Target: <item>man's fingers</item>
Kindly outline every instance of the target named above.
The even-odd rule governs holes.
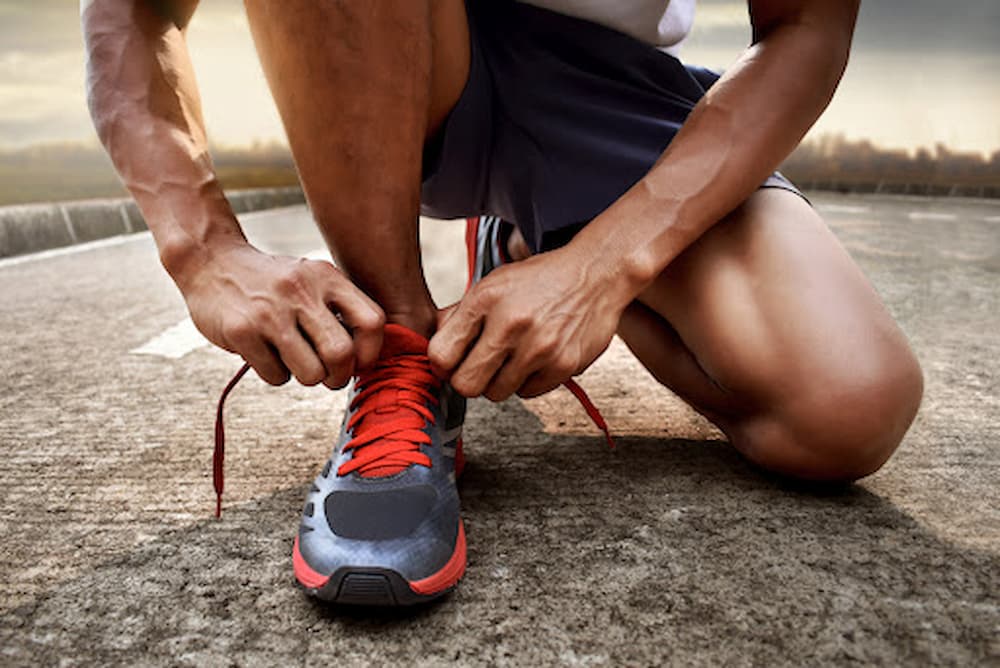
[[[280,331],[271,343],[277,349],[282,361],[301,384],[309,386],[320,384],[327,376],[326,368],[310,344],[303,335],[296,324],[291,324]]]
[[[526,380],[536,369],[528,364],[516,352],[502,367],[483,392],[484,396],[491,401],[498,402],[504,401],[512,395],[524,384]]]
[[[364,304],[353,304],[345,308],[341,306],[339,310],[344,323],[348,326],[353,343],[353,349],[357,368],[362,369],[371,366],[377,359],[382,346],[385,317],[381,309],[372,302],[371,306]]]
[[[440,329],[434,334],[429,343],[428,354],[433,369],[439,376],[447,378],[466,356],[466,352],[479,335],[481,330],[483,317],[480,311],[469,306],[463,301],[444,319]]]
[[[459,301],[437,311],[436,318],[436,324],[435,331],[438,331],[443,328],[447,321],[449,320],[461,303],[461,301]]]
[[[261,339],[255,338],[244,343],[237,352],[248,362],[261,379],[272,385],[282,385],[290,379],[290,371],[282,362],[275,350]]]
[[[577,369],[563,362],[558,361],[531,374],[524,383],[516,392],[521,398],[530,398],[542,395],[558,387],[573,376]]]
[[[487,331],[473,346],[471,350],[452,375],[450,381],[451,386],[460,394],[466,397],[475,397],[481,395],[504,364],[510,352],[509,345],[504,341],[490,335]]]
[[[355,370],[355,346],[350,336],[332,312],[325,306],[300,314],[299,324],[325,368],[326,376],[322,382],[332,389],[339,389],[347,384]]]
[[[531,375],[517,391],[518,396],[525,398],[531,398],[543,395],[557,388],[569,378],[556,377],[551,374],[536,373]]]
[[[383,310],[331,264],[325,262],[317,264],[326,265],[320,270],[325,273],[324,292],[323,299],[338,312],[343,322],[350,329],[350,335],[353,340],[353,355],[358,369],[370,366],[377,358],[381,349],[385,316]]]

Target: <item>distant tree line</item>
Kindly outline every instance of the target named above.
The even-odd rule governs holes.
[[[781,167],[785,174],[804,189],[823,189],[850,192],[872,192],[985,197],[1000,197],[1000,149],[988,157],[975,153],[955,152],[940,144],[931,149],[920,149],[914,152],[881,148],[866,140],[849,140],[840,135],[827,135],[803,143]],[[0,205],[40,201],[52,201],[126,195],[104,151],[94,144],[49,143],[13,150],[0,150]],[[213,159],[223,186],[230,189],[295,185],[298,179],[287,146],[273,142],[240,147],[217,146],[212,148]]]
[[[875,192],[932,195],[955,195],[979,197],[1000,197],[1000,149],[987,157],[978,153],[953,151],[941,143],[931,149],[921,148],[914,152],[879,147],[867,140],[850,141],[841,135],[825,135],[815,140],[805,142],[783,163],[782,170],[787,176],[805,189],[823,189],[850,192]]]
[[[0,205],[44,201],[53,201],[128,196],[126,191],[118,178],[108,157],[100,147],[92,144],[68,143],[47,143],[14,150],[0,150]],[[276,143],[256,143],[248,147],[212,147],[212,156],[222,185],[228,189],[295,185],[298,181],[293,162],[286,146]]]

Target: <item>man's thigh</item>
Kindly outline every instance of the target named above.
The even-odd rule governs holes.
[[[470,67],[470,40],[468,20],[464,0],[436,0],[430,4],[432,39],[432,65],[427,137],[431,137],[439,130],[459,99],[466,84]]]
[[[798,195],[779,189],[761,189],[690,247],[640,297],[640,301],[670,324],[685,347],[724,399],[708,410],[724,407],[719,424],[733,437],[738,430],[762,416],[786,421],[823,422],[816,413],[839,405],[849,411],[861,401],[880,400],[879,383],[891,389],[912,387],[919,402],[919,370],[904,336],[866,278],[815,211]],[[900,438],[912,418],[909,397],[904,410],[896,405],[872,406],[875,412],[904,424],[895,430]]]

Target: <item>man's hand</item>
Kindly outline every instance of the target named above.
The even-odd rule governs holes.
[[[501,401],[516,393],[526,398],[544,394],[586,368],[605,350],[617,328],[622,312],[631,299],[627,292],[617,288],[620,281],[605,270],[594,270],[595,260],[586,261],[572,245],[498,268],[470,290],[458,305],[442,313],[439,329],[430,342],[429,356],[438,373],[450,377],[451,385],[461,394],[468,397],[483,395],[494,401]]]
[[[380,351],[384,316],[380,308],[330,263],[267,255],[248,245],[212,168],[193,69],[186,46],[185,30],[197,0],[126,1],[122,0],[82,0],[81,13],[88,58],[88,99],[95,126],[120,175],[138,202],[157,243],[163,263],[183,293],[195,325],[210,341],[243,357],[267,383],[282,384],[292,375],[307,386],[323,382],[333,388],[344,386],[356,369],[372,363]]]
[[[292,374],[304,385],[315,385],[321,382],[332,388],[344,387],[357,368],[364,368],[376,359],[381,347],[384,316],[380,308],[331,263],[265,254],[244,242],[216,252],[211,261],[201,265],[194,274],[178,281],[195,325],[210,341],[227,350],[240,354],[266,382],[275,385],[284,384]]]

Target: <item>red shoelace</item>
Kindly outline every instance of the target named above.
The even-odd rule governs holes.
[[[337,474],[343,476],[355,471],[365,477],[385,476],[400,472],[410,465],[432,466],[429,457],[420,450],[420,444],[431,444],[431,437],[423,431],[426,419],[433,422],[434,416],[427,403],[437,404],[435,390],[440,382],[432,372],[426,355],[408,353],[392,356],[377,362],[373,369],[359,374],[355,384],[360,390],[351,403],[350,410],[355,411],[346,425],[354,436],[344,447],[344,451],[354,451],[354,456],[338,468]],[[216,517],[221,517],[224,476],[225,439],[223,413],[227,397],[251,367],[245,363],[225,387],[218,401],[215,428],[215,444],[213,454],[213,484],[216,495]],[[579,402],[593,422],[604,434],[610,448],[615,449],[615,443],[606,422],[586,393],[574,380],[570,379],[563,384]]]
[[[608,445],[612,450],[616,449],[616,444],[611,434],[609,427],[600,412],[590,399],[582,387],[577,384],[572,378],[564,382],[563,386],[572,393],[581,405],[594,424],[604,433]]]
[[[432,438],[424,431],[425,421],[434,422],[434,416],[427,404],[437,405],[438,400],[434,392],[441,383],[431,370],[427,355],[407,353],[378,360],[373,369],[359,374],[356,384],[360,391],[351,402],[350,410],[355,411],[346,425],[354,437],[343,447],[345,452],[354,451],[353,457],[338,468],[337,474],[343,476],[355,471],[364,477],[381,477],[395,474],[414,464],[431,467],[431,459],[419,449],[420,444],[432,444]]]

